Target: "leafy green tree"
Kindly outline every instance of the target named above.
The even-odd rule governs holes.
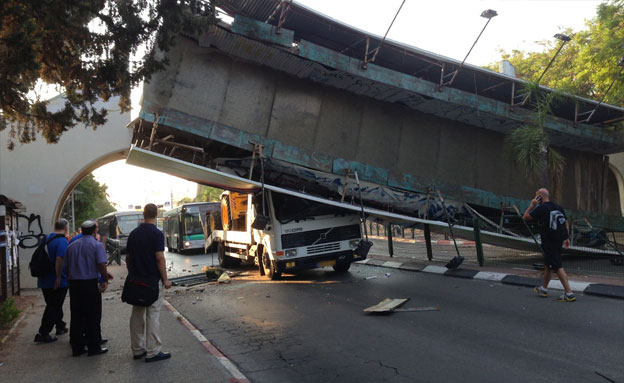
[[[561,31],[571,37],[571,41],[566,44],[551,67],[541,80],[540,84],[566,92],[598,100],[602,99],[612,83],[612,87],[604,99],[606,103],[620,106],[624,104],[624,83],[621,72],[622,67],[618,65],[620,61],[624,56],[624,0],[611,0],[598,5],[596,17],[586,22],[587,29],[578,32],[568,29]],[[541,41],[544,50],[540,52],[527,52],[516,50],[509,52],[502,51],[502,58],[510,61],[514,66],[519,77],[529,81],[536,81],[539,77],[559,46],[559,42]],[[498,64],[490,64],[488,68],[495,69]]]
[[[97,218],[108,213],[116,210],[108,200],[107,188],[107,184],[101,184],[95,180],[93,174],[88,174],[73,190],[77,190],[83,194],[74,194],[74,212],[76,228],[84,221],[90,219]],[[71,210],[72,206],[71,195],[65,203],[62,210],[62,216],[71,220]]]
[[[526,178],[543,186],[550,188],[556,198],[561,198],[562,176],[565,165],[565,158],[554,148],[550,146],[548,134],[544,127],[545,118],[550,115],[552,105],[557,102],[559,96],[556,92],[548,93],[539,91],[539,85],[544,85],[568,93],[604,101],[618,106],[624,104],[624,83],[621,79],[621,68],[618,64],[624,55],[624,0],[611,0],[597,6],[597,17],[586,22],[587,30],[576,32],[568,28],[562,32],[571,37],[571,41],[565,45],[550,68],[538,84],[538,80],[559,47],[560,42],[542,41],[543,52],[526,52],[515,50],[508,52],[502,52],[502,58],[508,60],[514,65],[517,75],[529,82],[523,93],[531,94],[528,100],[536,112],[528,123],[510,133],[506,139],[506,149],[522,173]],[[494,69],[497,64],[491,64],[489,68]]]
[[[223,190],[216,188],[208,186],[198,184],[197,190],[197,194],[194,200],[196,202],[215,202],[220,200],[220,196]]]
[[[187,196],[188,197],[184,197],[176,202],[178,203],[176,204],[174,205],[177,206],[187,203],[190,203],[195,202],[194,199]]]
[[[62,133],[79,123],[95,128],[106,122],[106,110],[94,108],[94,103],[99,99],[106,100],[114,96],[120,96],[119,106],[124,113],[130,110],[130,90],[144,80],[149,80],[152,74],[164,67],[166,61],[155,54],[155,47],[165,52],[171,47],[179,33],[195,34],[215,22],[215,6],[210,0],[4,0],[0,4],[0,129],[10,128],[9,149],[13,149],[15,140],[25,143],[34,140],[37,133],[41,133],[48,143],[56,143]],[[40,81],[58,87],[64,94],[65,104],[62,110],[55,111],[48,110],[46,101],[28,96]],[[134,59],[135,55],[143,49],[148,53]]]

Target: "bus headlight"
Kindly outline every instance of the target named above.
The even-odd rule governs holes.
[[[349,241],[349,247],[352,249],[356,249],[359,245],[360,239],[354,239]]]
[[[191,246],[191,243],[188,241],[184,242],[185,249],[186,248],[187,248]]]
[[[288,257],[293,257],[297,256],[297,249],[287,249],[289,250],[285,250],[285,256]]]

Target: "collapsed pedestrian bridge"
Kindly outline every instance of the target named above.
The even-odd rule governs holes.
[[[358,172],[366,205],[387,222],[415,224],[442,218],[434,193],[439,191],[450,200],[448,209],[453,216],[477,214],[491,220],[512,206],[524,207],[538,186],[520,175],[512,160],[505,156],[503,146],[506,134],[531,121],[535,115],[533,104],[521,102],[526,95],[525,81],[470,65],[459,66],[461,62],[388,40],[380,47],[381,37],[345,25],[295,2],[223,0],[219,4],[234,20],[214,26],[201,35],[180,37],[176,46],[164,54],[171,65],[145,85],[140,117],[132,123],[137,154],[140,148],[174,160],[185,162],[257,183],[260,179],[256,157],[264,158],[266,181],[272,186],[340,203],[353,203],[356,189],[352,176]],[[587,219],[601,227],[624,231],[617,183],[612,180],[607,155],[624,150],[624,136],[616,129],[624,118],[624,109],[565,94],[545,122],[551,144],[565,156],[567,165],[563,177],[563,194],[560,203],[570,209],[573,219]],[[211,179],[193,176],[196,182],[223,187]],[[442,79],[457,69],[456,81],[447,85]],[[591,121],[581,122],[581,114],[593,110]],[[166,162],[156,161],[164,167],[159,170],[175,174]],[[543,86],[539,92],[553,92]]]

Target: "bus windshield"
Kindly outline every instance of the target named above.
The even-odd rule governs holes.
[[[184,225],[185,235],[203,234],[202,224],[200,220],[199,213],[185,213],[184,216]]]
[[[117,216],[118,234],[127,236],[134,229],[142,222],[143,218],[142,214],[134,214],[130,215]]]

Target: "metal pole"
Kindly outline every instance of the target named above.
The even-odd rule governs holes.
[[[473,218],[474,237],[475,243],[478,262],[480,267],[483,267],[484,263],[484,259],[483,248],[480,235],[480,219],[478,218]]]
[[[488,20],[479,34],[477,38],[474,42],[467,54],[463,60],[453,74],[452,78],[451,79],[448,83],[442,85],[448,85],[448,86],[452,85],[453,82],[457,75],[459,71],[463,66],[466,60],[476,44],[488,25],[492,18],[488,18]]]
[[[432,261],[432,249],[431,240],[430,225],[425,223],[424,228],[424,234],[426,246],[427,253],[427,257],[429,261]]]
[[[387,36],[395,21],[403,6],[405,2],[405,0],[402,1],[401,6],[400,6],[393,19],[380,43],[376,49],[376,50],[370,62],[374,62],[379,52],[381,47],[385,41]]]
[[[567,41],[562,41],[562,42],[557,51],[550,61],[549,63],[540,76],[537,81],[537,83],[538,85],[541,81],[543,77],[552,64]]]
[[[387,230],[388,248],[390,257],[393,257],[393,250],[392,237],[393,233],[392,232],[392,225],[390,222],[387,226]]]
[[[71,196],[71,202],[72,220],[72,236],[74,232],[75,234],[75,224],[74,205],[74,192],[72,189]]]

